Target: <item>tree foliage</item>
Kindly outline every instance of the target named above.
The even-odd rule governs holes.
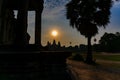
[[[112,4],[112,0],[72,0],[66,5],[67,13],[67,19],[71,20],[70,21],[70,25],[74,28],[75,28],[83,35],[87,37],[89,36],[93,36],[98,33],[98,26],[101,27],[101,26],[104,27],[109,23],[110,12],[110,8]]]
[[[116,34],[110,33],[105,33],[101,38],[99,41],[99,43],[101,47],[101,48],[103,51],[112,52],[119,52],[120,50],[120,33],[118,32],[114,33]]]

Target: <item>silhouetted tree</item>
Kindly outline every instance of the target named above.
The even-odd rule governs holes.
[[[70,22],[70,25],[74,28],[75,28],[83,35],[88,39],[88,49],[86,61],[88,63],[92,63],[93,61],[92,56],[91,41],[92,36],[95,36],[98,32],[98,27],[104,27],[109,23],[110,9],[112,1],[113,0],[72,0],[66,5],[67,13],[66,15],[68,20],[69,18]]]
[[[118,32],[115,33],[117,34],[109,33],[105,33],[101,38],[99,41],[99,43],[101,47],[101,48],[103,51],[112,52],[116,52],[120,51],[120,33]]]

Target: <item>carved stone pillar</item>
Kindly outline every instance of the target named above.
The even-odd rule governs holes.
[[[1,16],[2,12],[2,4],[3,0],[0,0],[0,32],[1,30],[1,25],[2,21],[1,23],[2,19],[2,14]]]
[[[35,20],[35,44],[38,45],[42,46],[41,43],[41,17],[42,19],[41,15],[42,17],[43,5],[43,0],[42,0],[38,2],[42,5],[37,5],[37,9],[34,11],[36,11]]]
[[[2,36],[2,16],[1,18],[2,14],[1,16],[2,12],[1,13],[2,9],[2,0],[0,0],[0,36]],[[2,44],[2,38],[0,38],[0,44]]]
[[[4,16],[3,13],[4,13],[3,9],[4,5],[3,4],[3,0],[0,0],[0,45],[3,44],[3,20]]]
[[[35,44],[37,45],[41,45],[41,11],[37,10],[36,9],[35,22]]]
[[[6,17],[6,10],[7,12],[6,3],[8,1],[4,0],[1,0],[0,5],[1,9],[0,10],[0,17],[1,21],[0,22],[1,22],[0,27],[0,44],[3,45],[4,45],[5,39],[5,34],[4,34],[6,30],[5,31],[6,25],[6,20],[7,22]]]
[[[6,9],[5,12],[4,22],[4,26],[2,27],[3,33],[2,31],[3,38],[2,36],[3,40],[3,44],[5,45],[8,45],[13,44],[14,36],[14,31],[15,21],[14,14],[13,10],[9,9]]]
[[[27,19],[28,13],[27,15],[28,8],[29,0],[21,0],[21,3],[23,4],[19,5],[20,7],[18,11],[17,20],[17,24],[16,33],[16,37],[15,44],[21,45],[25,45],[26,43],[27,27]]]

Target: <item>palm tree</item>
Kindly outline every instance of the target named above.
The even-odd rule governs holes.
[[[92,55],[91,40],[92,36],[95,36],[98,32],[98,27],[102,27],[106,28],[105,27],[109,22],[110,13],[110,9],[112,4],[112,0],[71,0],[66,6],[67,11],[66,14],[68,20],[69,18],[70,24],[73,28],[75,28],[83,35],[88,39],[88,50],[86,60],[87,63],[92,63],[93,61]]]

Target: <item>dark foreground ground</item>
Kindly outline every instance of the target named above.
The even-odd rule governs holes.
[[[20,49],[15,51],[13,50],[6,50],[2,48],[1,47],[0,56],[0,80],[71,80],[71,75],[70,75],[66,66],[66,58],[72,53],[68,52],[64,52],[56,51],[58,52],[46,51],[32,50],[22,51],[22,48],[20,51]]]

